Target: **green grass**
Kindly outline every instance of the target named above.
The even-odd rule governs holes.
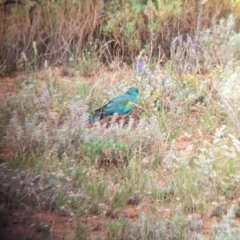
[[[203,187],[201,187],[200,183],[203,178],[202,174],[197,171],[199,170],[186,166],[182,166],[175,172],[174,183],[175,183],[174,194],[176,196],[176,200],[183,210],[183,211],[187,213],[203,211],[205,206],[207,205],[207,200],[204,195],[202,195],[204,191]]]
[[[214,167],[214,169],[217,173],[218,176],[222,176],[218,180],[218,189],[217,187],[218,194],[223,195],[226,197],[224,198],[230,199],[234,197],[236,197],[239,192],[239,182],[240,180],[238,175],[240,167],[240,165],[238,159],[230,159],[226,158],[228,159],[222,159],[218,161]]]
[[[129,230],[130,224],[129,220],[122,218],[117,218],[119,219],[112,220],[112,221],[108,223],[107,238],[108,239],[127,239],[129,236]]]
[[[6,126],[7,126],[10,119],[10,114],[7,110],[6,105],[5,107],[3,102],[1,103],[0,104],[0,139],[2,139],[4,137],[5,133]]]

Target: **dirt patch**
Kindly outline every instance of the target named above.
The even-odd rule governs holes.
[[[19,80],[16,78],[8,77],[4,77],[6,78],[0,78],[0,85],[1,83],[0,92],[0,101],[4,100],[5,99],[7,94],[10,93],[16,92],[17,86]]]
[[[213,218],[206,219],[203,223],[203,227],[201,231],[201,235],[206,239],[209,239],[211,237],[212,233],[212,226],[218,223],[219,219],[216,217],[211,217]]]
[[[74,226],[72,218],[63,216],[52,212],[42,212],[35,214],[31,212],[23,211],[16,210],[11,216],[7,216],[7,221],[4,225],[0,227],[0,239],[8,239],[12,240],[27,239],[35,239],[33,240],[48,239],[50,236],[50,239],[72,239],[74,234]]]
[[[109,216],[102,216],[90,214],[86,214],[79,216],[79,219],[75,219],[71,217],[62,215],[52,212],[46,212],[42,211],[34,214],[31,212],[17,210],[10,216],[8,216],[8,220],[4,225],[0,227],[0,240],[4,240],[9,239],[9,240],[30,239],[34,240],[49,239],[60,240],[64,239],[68,240],[73,239],[78,226],[83,226],[89,234],[87,239],[90,240],[96,239],[96,238],[100,233],[102,237],[106,237],[107,233],[107,225],[109,221],[113,220],[113,218]],[[128,218],[132,224],[137,223],[138,218],[138,214],[135,206],[130,205],[122,212],[122,216]]]

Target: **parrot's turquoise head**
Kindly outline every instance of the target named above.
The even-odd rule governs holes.
[[[133,99],[134,103],[135,103],[139,95],[139,92],[138,87],[133,87],[129,89],[126,93],[127,94],[131,95],[131,96]]]

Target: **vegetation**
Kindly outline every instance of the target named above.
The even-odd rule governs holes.
[[[161,1],[143,0],[139,1],[133,0],[120,0],[116,2],[100,0],[96,2],[92,0],[78,1],[42,1],[35,3],[29,0],[25,5],[13,4],[4,5],[1,0],[0,29],[2,37],[0,41],[0,73],[12,69],[27,69],[36,64],[41,66],[46,65],[57,66],[61,65],[78,64],[78,69],[83,73],[88,74],[99,69],[96,59],[109,65],[116,59],[131,64],[143,49],[153,62],[163,63],[172,58],[177,52],[181,55],[186,67],[191,68],[197,64],[197,70],[205,70],[210,60],[202,62],[202,54],[199,44],[208,45],[210,38],[200,39],[203,32],[208,31],[216,38],[215,47],[209,51],[208,57],[218,57],[215,52],[217,45],[222,43],[217,41],[219,34],[228,37],[229,33],[215,31],[215,27],[222,18],[228,18],[229,12],[233,14],[238,24],[240,18],[239,13],[240,5],[238,1],[224,0],[220,2],[216,0],[212,1],[197,1],[181,0]],[[203,64],[204,69],[199,69],[198,64]],[[88,64],[89,60],[95,64]]]
[[[0,27],[3,36],[0,40],[0,73],[5,73],[6,67],[25,70],[25,77],[19,79],[17,92],[7,94],[0,106],[0,150],[4,158],[0,166],[1,195],[0,226],[9,226],[14,211],[32,212],[53,211],[72,218],[74,222],[74,239],[88,239],[94,231],[96,239],[205,239],[203,232],[205,220],[218,216],[219,222],[212,227],[208,239],[239,239],[239,228],[234,218],[239,216],[240,172],[239,112],[240,90],[238,82],[240,75],[238,64],[240,35],[236,26],[239,21],[238,9],[240,5],[235,1],[183,1],[114,1],[88,1],[57,1],[53,3],[42,2],[34,7],[32,22],[28,6],[8,7]],[[140,88],[140,97],[133,111],[127,118],[116,123],[114,118],[89,124],[88,115],[96,108],[135,85]],[[104,223],[94,229],[82,220],[86,215],[105,219]],[[36,230],[42,232],[45,238],[50,236],[51,229],[36,224]],[[128,215],[129,206],[137,213],[132,217]],[[61,64],[69,68],[50,68]]]

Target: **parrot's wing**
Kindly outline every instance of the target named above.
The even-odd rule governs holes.
[[[98,114],[100,118],[104,118],[104,117],[112,115],[116,113],[119,115],[123,115],[127,114],[132,110],[133,106],[133,104],[131,96],[127,94],[125,94],[118,97],[111,100],[111,101],[101,108],[96,110],[96,111],[94,112]]]

